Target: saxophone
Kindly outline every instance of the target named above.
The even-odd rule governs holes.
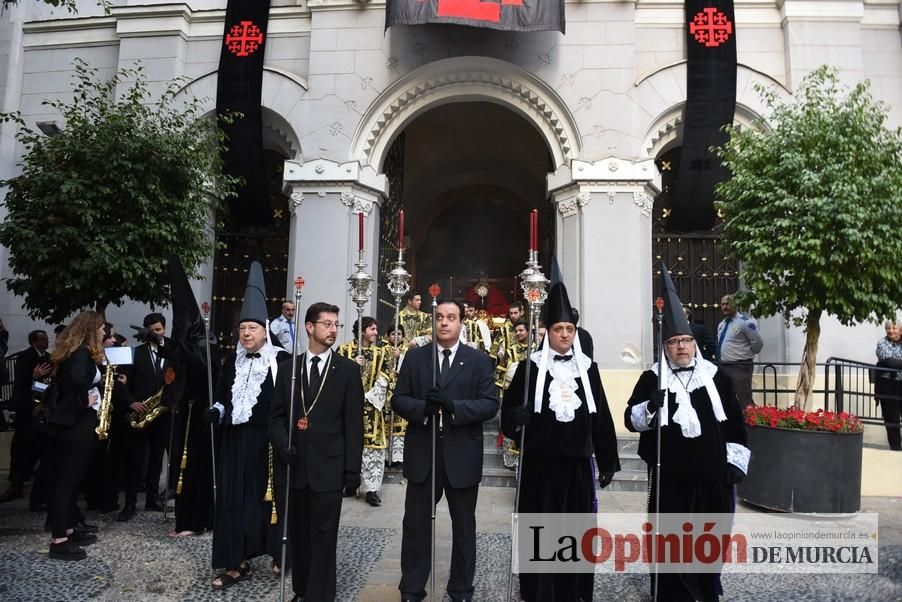
[[[143,429],[170,409],[162,404],[162,400],[165,387],[161,387],[158,391],[144,401],[146,411],[143,415],[135,411],[129,413],[128,418],[131,428],[139,430]]]
[[[104,440],[108,438],[111,423],[112,401],[113,388],[115,377],[116,366],[108,365],[105,372],[102,392],[101,403],[98,413],[99,423],[95,430],[99,440]]]

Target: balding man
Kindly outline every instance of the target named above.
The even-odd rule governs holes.
[[[282,304],[281,311],[281,315],[272,320],[270,324],[270,330],[275,344],[276,340],[285,350],[291,351],[296,334],[295,315],[295,304],[290,301],[286,301]]]

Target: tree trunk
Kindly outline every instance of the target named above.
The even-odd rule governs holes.
[[[95,307],[95,311],[101,315],[106,322],[105,311],[109,303],[98,301]]]
[[[810,310],[806,320],[806,341],[799,373],[795,397],[795,405],[807,411],[811,411],[811,392],[815,378],[818,343],[820,332],[820,324],[821,310]]]

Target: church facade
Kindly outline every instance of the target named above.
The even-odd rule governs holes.
[[[651,360],[655,203],[668,167],[662,157],[680,146],[686,90],[686,28],[682,2],[665,0],[594,0],[565,3],[566,32],[510,32],[446,25],[385,27],[385,3],[350,0],[272,0],[266,39],[262,94],[264,146],[280,166],[285,206],[273,219],[286,220],[285,295],[295,274],[305,277],[304,301],[325,300],[338,303],[348,324],[355,314],[345,282],[358,260],[358,213],[364,213],[364,257],[378,287],[385,288],[385,265],[396,258],[397,209],[406,210],[407,266],[421,291],[433,280],[458,295],[483,273],[511,299],[517,297],[515,277],[526,259],[529,211],[539,209],[544,270],[553,255],[587,329],[596,335],[595,357],[617,390],[634,381],[637,367],[624,365],[620,351],[629,343]],[[25,0],[2,15],[4,110],[20,110],[27,122],[53,122],[42,100],[66,95],[72,58],[78,56],[107,73],[140,60],[155,86],[184,77],[183,94],[208,99],[211,113],[215,107],[217,68],[223,37],[226,0],[114,1],[108,14],[84,0],[77,16]],[[870,78],[875,95],[892,106],[891,125],[902,123],[902,7],[899,0],[735,0],[737,62],[735,123],[748,127],[765,114],[755,87],[761,84],[788,98],[805,74],[824,63],[838,66],[847,82]],[[769,360],[798,361],[802,335],[772,318],[763,322]],[[829,356],[832,346],[861,343],[860,359],[870,359],[879,329],[868,327],[851,331],[827,324],[821,351]],[[0,169],[9,177],[21,152],[6,125],[0,145]],[[19,301],[4,292],[1,312],[26,328]],[[144,308],[125,306],[112,320],[136,324]],[[711,296],[698,306],[710,323],[718,320]],[[211,278],[197,284],[199,300],[212,296]],[[368,309],[375,314],[384,304],[374,292]]]

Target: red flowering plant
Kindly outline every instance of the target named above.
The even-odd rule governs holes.
[[[745,418],[748,426],[766,426],[800,430],[851,433],[861,432],[864,428],[858,417],[847,412],[832,412],[821,409],[813,412],[807,412],[795,406],[787,408],[779,408],[771,406],[760,406],[750,405],[745,410]]]

